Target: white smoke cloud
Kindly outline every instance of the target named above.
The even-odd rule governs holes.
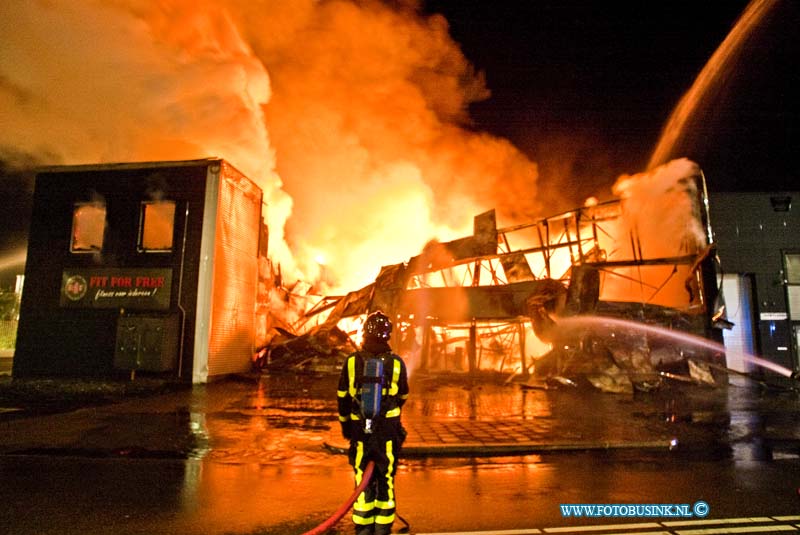
[[[698,165],[687,158],[672,161],[646,172],[619,177],[612,190],[623,202],[622,219],[625,233],[632,233],[637,236],[642,248],[641,253],[647,258],[669,257],[696,253],[707,245],[701,218],[696,178],[702,175]]]

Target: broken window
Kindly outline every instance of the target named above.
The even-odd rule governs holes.
[[[139,250],[145,252],[167,252],[172,250],[173,244],[175,205],[175,201],[150,201],[142,203],[141,209],[139,243]]]
[[[90,252],[94,252],[102,250],[106,221],[106,208],[104,203],[92,202],[90,203],[76,203],[74,207],[73,216],[71,245],[70,249],[72,253]]]

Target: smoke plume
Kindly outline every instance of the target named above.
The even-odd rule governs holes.
[[[634,234],[638,242],[643,245],[637,255],[646,258],[653,258],[695,254],[707,244],[700,213],[697,184],[694,179],[702,175],[698,165],[690,160],[682,158],[657,167],[649,171],[632,175],[624,175],[618,179],[613,188],[614,193],[623,200],[622,222],[625,234]]]
[[[399,262],[418,253],[431,238],[450,239],[471,233],[472,216],[492,207],[509,222],[537,215],[536,166],[505,140],[469,129],[468,105],[489,95],[481,75],[475,71],[449,35],[447,22],[440,16],[425,15],[411,2],[387,4],[373,0],[282,0],[262,1],[162,0],[8,0],[0,3],[0,125],[0,155],[25,154],[46,164],[66,164],[189,159],[217,156],[227,159],[264,189],[270,232],[270,254],[288,276],[322,281],[331,289],[352,289],[372,280],[382,265]]]

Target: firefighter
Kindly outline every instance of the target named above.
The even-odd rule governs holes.
[[[354,503],[352,518],[358,535],[386,535],[390,533],[395,517],[396,502],[394,480],[397,469],[398,454],[406,433],[401,424],[401,410],[409,392],[406,366],[402,358],[393,353],[388,342],[392,329],[392,322],[382,311],[376,311],[369,315],[364,323],[362,349],[348,356],[342,367],[337,392],[339,421],[344,438],[350,441],[349,460],[354,469],[355,486],[360,484],[369,461],[374,461],[375,465],[371,482]]]

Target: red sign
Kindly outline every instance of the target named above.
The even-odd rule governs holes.
[[[62,271],[62,287],[60,303],[61,307],[90,308],[121,308],[151,310],[164,310],[170,307],[172,270],[157,268],[95,268],[93,269],[73,269]]]

